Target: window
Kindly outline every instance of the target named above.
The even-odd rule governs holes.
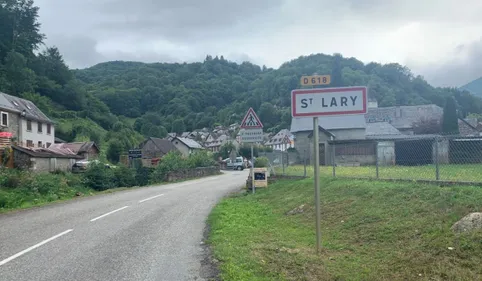
[[[41,148],[42,148],[42,141],[38,141],[38,147]]]
[[[32,121],[31,120],[27,120],[27,131],[32,131]]]
[[[47,142],[46,144],[46,148],[49,148],[51,145],[51,143]]]
[[[47,124],[47,134],[50,135],[51,133],[51,124]]]
[[[1,112],[1,123],[0,125],[3,126],[8,127],[8,113],[6,112]]]
[[[41,122],[36,123],[38,124],[38,133],[42,133],[42,129],[43,125]]]
[[[27,140],[27,147],[33,147],[33,141],[31,140]]]

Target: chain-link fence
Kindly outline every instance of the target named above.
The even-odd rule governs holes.
[[[376,139],[336,141],[328,141],[320,144],[320,175],[327,176],[362,178],[425,180],[434,180],[456,182],[473,182],[482,183],[482,137],[439,136],[435,135],[400,135],[381,139]],[[297,161],[283,168],[275,165],[275,171],[288,175],[304,175],[309,176],[313,175],[313,168],[314,156],[310,147],[310,151],[298,152]]]

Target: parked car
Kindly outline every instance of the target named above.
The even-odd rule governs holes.
[[[236,157],[235,161],[233,163],[232,159],[228,158],[223,160],[226,164],[227,169],[240,170],[244,170],[245,166],[244,162],[243,157]]]
[[[87,169],[90,163],[100,163],[100,161],[98,160],[89,161],[87,160],[80,160],[82,161],[77,161],[72,167],[72,172],[74,173],[78,173],[85,172]],[[117,166],[112,166],[108,164],[105,164],[105,167],[110,168],[114,168]]]

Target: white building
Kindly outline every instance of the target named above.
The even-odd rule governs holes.
[[[15,143],[20,146],[29,147],[48,147],[54,143],[55,130],[53,123],[43,112],[39,110],[35,104],[28,100],[13,96],[0,92],[0,131],[6,133],[10,136],[11,143]]]
[[[285,129],[284,129],[280,131],[266,142],[264,146],[270,147],[274,150],[279,150],[284,151],[288,149],[289,148],[294,148],[294,138],[293,134],[291,134],[289,130]]]

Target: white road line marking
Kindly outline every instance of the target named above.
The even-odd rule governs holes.
[[[117,209],[108,213],[104,214],[100,216],[90,220],[92,222],[102,218],[109,215],[122,210],[127,208],[130,206],[124,206],[124,207]]]
[[[73,231],[73,229],[69,229],[69,230],[63,232],[45,240],[20,252],[8,258],[1,261],[0,262],[0,266],[1,266],[25,254],[47,243],[64,235],[72,231]]]
[[[139,203],[142,203],[149,200],[154,199],[158,197],[162,196],[165,194],[161,194],[159,195],[153,196],[139,201]]]

